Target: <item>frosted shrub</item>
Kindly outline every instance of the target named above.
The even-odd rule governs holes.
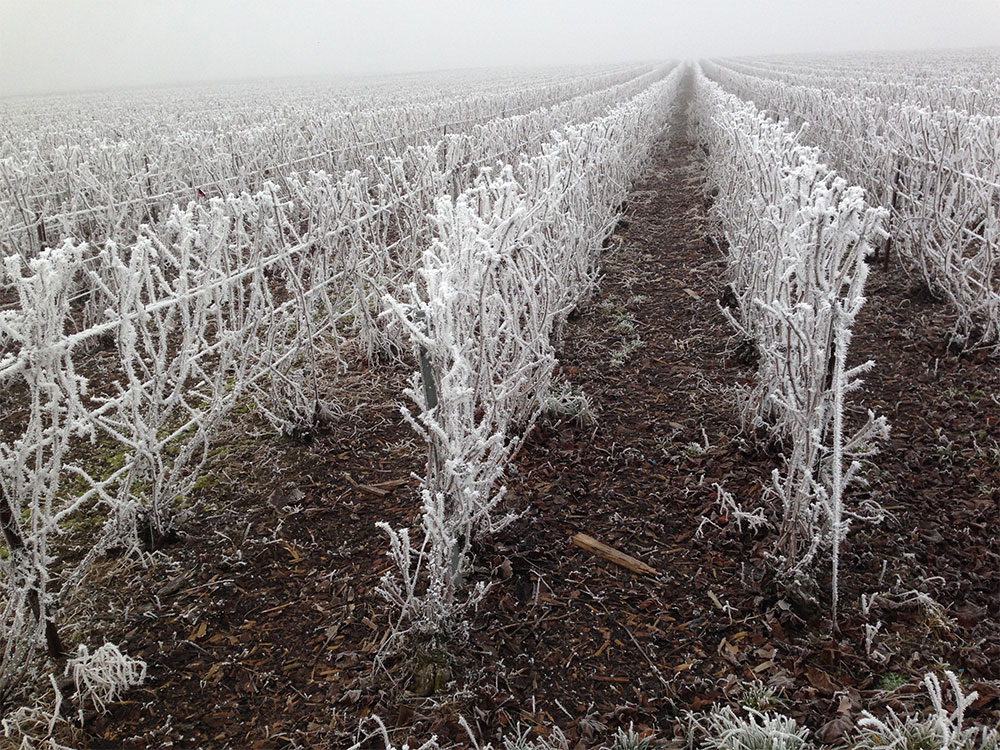
[[[351,318],[349,261],[350,231],[357,231],[355,216],[364,217],[368,201],[352,207],[348,202],[360,198],[356,172],[336,181],[324,172],[312,172],[304,177],[294,174],[282,181],[288,195],[281,199],[277,186],[269,183],[258,194],[226,199],[226,210],[233,215],[226,242],[208,241],[202,244],[219,262],[208,267],[225,270],[213,284],[223,293],[225,313],[218,322],[218,328],[239,341],[240,351],[235,363],[244,375],[231,377],[238,390],[250,392],[263,415],[281,434],[306,435],[340,415],[340,408],[329,384],[346,366],[343,355],[345,319]]]
[[[795,75],[781,81],[739,70],[728,62],[723,65],[710,64],[711,75],[731,90],[804,127],[804,137],[822,148],[825,156],[849,179],[864,187],[889,213],[886,226],[891,228],[893,245],[930,288],[950,302],[958,314],[953,330],[958,339],[983,341],[996,350],[1000,342],[1000,206],[1000,144],[995,106],[987,105],[982,113],[962,111],[940,102],[929,106],[909,100],[915,89],[912,83],[900,87],[907,99],[894,103],[887,102],[885,81],[875,85],[880,91],[875,99],[857,94],[861,82],[851,75],[813,87]],[[881,248],[888,254],[889,242]]]
[[[880,213],[865,206],[860,188],[847,188],[843,180],[832,176],[811,160],[789,174],[783,183],[781,214],[786,219],[782,236],[789,239],[795,251],[785,274],[772,286],[767,297],[755,299],[760,359],[757,388],[747,394],[746,407],[752,410],[752,421],[769,425],[775,434],[791,442],[784,475],[775,475],[772,488],[782,507],[780,556],[785,574],[793,580],[808,572],[820,540],[832,550],[834,607],[836,598],[840,541],[846,533],[849,515],[844,512],[843,493],[861,468],[860,460],[887,434],[886,420],[870,414],[867,422],[854,434],[845,434],[843,422],[846,395],[860,387],[859,376],[873,365],[870,361],[849,369],[846,364],[852,326],[864,301],[863,290],[868,268],[863,258],[870,247],[867,239],[877,233]]]
[[[61,643],[51,613],[49,540],[60,518],[74,510],[76,504],[60,505],[56,495],[71,439],[88,434],[82,397],[86,390],[85,380],[76,373],[70,347],[62,344],[83,248],[67,241],[61,247],[44,250],[28,262],[27,274],[22,274],[20,257],[12,256],[4,260],[4,281],[16,288],[20,306],[18,310],[0,312],[0,385],[22,384],[30,409],[20,437],[9,443],[0,443],[0,518],[7,554],[0,562],[0,660],[0,704],[37,676],[34,659],[42,643],[53,658],[61,655]]]
[[[291,303],[277,308],[272,318],[270,329],[272,345],[266,350],[265,357],[274,359],[269,364],[269,380],[272,408],[278,416],[281,432],[288,434],[303,434],[332,420],[335,415],[333,405],[327,401],[319,383],[320,357],[329,351],[322,345],[327,341],[333,342],[334,352],[340,346],[335,327],[331,336],[323,336],[319,321],[324,321],[325,327],[336,326],[328,303],[324,318],[316,299],[326,297],[325,293],[315,294],[313,290],[326,291],[323,285],[317,287],[312,284],[316,271],[323,272],[327,266],[327,253],[310,249],[293,257],[284,253],[281,257],[280,269]],[[336,372],[342,367],[335,359],[330,370]]]
[[[343,348],[350,335],[369,360],[409,341],[424,352],[427,378],[412,381],[413,423],[429,445],[422,538],[417,552],[403,531],[391,538],[400,576],[384,589],[421,631],[438,631],[462,601],[475,602],[479,587],[457,598],[473,537],[504,525],[495,515],[504,467],[534,422],[553,367],[551,333],[596,282],[598,245],[661,123],[683,71],[657,68],[591,89],[596,79],[573,85],[574,95],[514,117],[494,117],[444,138],[403,136],[352,146],[322,155],[340,177],[321,172],[286,174],[310,159],[288,159],[281,173],[252,167],[261,146],[295,149],[291,144],[264,140],[225,154],[201,154],[186,134],[180,161],[137,169],[133,141],[59,150],[46,162],[8,160],[15,182],[45,201],[22,211],[0,200],[0,225],[17,246],[3,265],[0,289],[18,302],[0,313],[0,387],[25,393],[26,418],[18,438],[0,444],[0,508],[8,558],[0,562],[0,700],[33,681],[43,639],[54,659],[64,659],[51,613],[54,598],[69,604],[92,562],[114,543],[154,543],[177,522],[178,501],[191,492],[219,426],[241,395],[249,394],[281,432],[303,434],[338,412],[328,377],[344,366]],[[48,540],[84,514],[105,522],[77,563],[57,567]],[[70,450],[99,435],[112,440],[121,459],[110,469],[69,462]],[[112,346],[116,355],[98,360],[109,372],[89,393],[74,367],[74,353]],[[549,138],[540,160],[524,159],[512,170],[484,168]],[[497,109],[474,98],[450,106],[468,124]],[[57,235],[93,237],[91,247],[69,242],[43,250]],[[210,184],[192,181],[202,155]],[[366,124],[377,134],[384,112],[367,114]],[[353,118],[333,127],[340,136],[357,124]],[[386,295],[394,301],[392,314],[379,316]],[[153,161],[167,156],[156,148],[146,150]],[[426,400],[430,383],[440,406]],[[447,191],[455,201],[435,203]]]
[[[150,548],[173,527],[174,500],[190,491],[205,461],[210,440],[240,393],[226,381],[240,371],[240,337],[227,330],[221,312],[226,300],[217,292],[217,278],[195,253],[190,233],[181,223],[178,237],[167,244],[154,237],[140,237],[125,261],[116,247],[108,247],[105,257],[112,273],[112,297],[118,300],[118,309],[110,311],[123,373],[119,394],[99,399],[103,406],[93,413],[94,424],[124,446],[128,456],[123,469],[110,479],[87,478],[111,507],[121,540]]]
[[[830,549],[833,573],[833,612],[836,619],[839,549],[852,517],[860,515],[844,506],[845,489],[859,477],[860,462],[887,433],[886,419],[872,415],[854,434],[844,432],[845,396],[861,387],[860,377],[873,363],[848,368],[847,358],[852,326],[864,301],[863,290],[868,271],[865,256],[884,235],[885,210],[868,207],[861,188],[850,186],[819,162],[816,150],[799,145],[795,136],[747,104],[700,76],[693,110],[697,137],[708,147],[707,184],[721,189],[713,205],[713,215],[728,242],[731,288],[737,301],[736,310],[722,310],[737,330],[753,344],[759,356],[756,384],[739,395],[744,425],[764,430],[787,446],[784,471],[774,473],[769,491],[781,513],[774,562],[785,584],[807,591],[818,553]]]
[[[296,204],[305,215],[297,220],[308,225],[307,237],[312,243],[310,251],[298,257],[296,277],[312,299],[311,303],[331,329],[325,341],[338,356],[342,328],[349,330],[368,360],[390,349],[390,342],[378,317],[381,310],[382,285],[388,279],[391,242],[386,233],[391,213],[384,210],[385,204],[373,192],[372,179],[358,170],[352,170],[335,179],[324,172],[312,172],[306,177],[292,175],[288,183]]]
[[[496,531],[509,522],[510,516],[496,518],[494,512],[504,493],[497,486],[508,463],[536,418],[556,361],[549,340],[551,320],[534,289],[540,281],[525,274],[520,259],[532,253],[524,205],[515,183],[509,180],[489,187],[484,183],[455,201],[441,199],[434,220],[440,236],[425,253],[419,284],[411,287],[408,304],[389,298],[387,302],[411,335],[421,367],[407,392],[419,411],[404,410],[404,415],[428,446],[427,473],[422,486],[424,542],[421,556],[429,581],[427,593],[418,598],[407,572],[414,564],[408,538],[385,527],[401,580],[389,575],[383,582],[383,593],[426,633],[442,631],[449,609],[457,607],[455,592],[466,572],[469,546],[477,535]]]
[[[421,487],[423,540],[417,548],[406,531],[379,525],[390,537],[389,555],[396,565],[381,582],[380,593],[400,611],[395,633],[440,638],[461,632],[457,613],[474,605],[485,592],[482,586],[458,593],[468,571],[470,546],[478,535],[496,532],[512,519],[510,515],[497,517],[504,471],[544,406],[556,360],[552,342],[565,319],[596,282],[600,240],[613,223],[617,205],[625,195],[629,178],[648,153],[651,136],[664,118],[682,70],[601,118],[555,135],[541,154],[511,167],[480,170],[473,185],[453,198],[439,198],[431,222],[435,237],[422,256],[416,281],[404,287],[405,295],[386,294],[387,315],[407,332],[420,367],[406,393],[417,407],[403,414],[428,447],[427,471]]]

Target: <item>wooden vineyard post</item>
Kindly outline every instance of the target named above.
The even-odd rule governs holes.
[[[27,550],[21,530],[13,512],[11,505],[2,487],[0,487],[0,524],[2,528],[9,555],[12,561],[27,554]],[[64,652],[56,624],[51,616],[46,615],[43,624],[48,655],[55,659],[60,659],[64,656]],[[36,621],[41,622],[42,618],[42,610],[38,589],[33,586],[28,589],[27,599],[29,607]]]

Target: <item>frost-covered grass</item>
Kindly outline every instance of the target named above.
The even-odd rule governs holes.
[[[757,680],[745,685],[732,705],[717,705],[704,712],[688,712],[673,731],[668,726],[656,731],[638,731],[632,724],[610,728],[598,721],[585,721],[588,741],[575,746],[598,750],[648,750],[685,747],[689,750],[818,750],[829,745],[818,742],[807,727],[786,713],[791,707],[769,686]],[[945,672],[946,687],[932,674],[925,675],[923,683],[930,706],[928,711],[899,714],[889,709],[882,719],[865,710],[846,730],[836,750],[998,750],[1000,746],[1000,728],[969,725],[964,714],[977,697],[974,692],[965,693],[955,673]],[[521,725],[495,739],[479,736],[466,721],[459,720],[468,737],[467,746],[482,750],[567,750],[572,745],[558,726],[547,727],[545,736],[539,736],[540,727]],[[394,745],[385,724],[376,718],[364,722],[359,742],[351,750],[369,747],[374,740],[388,750],[448,750],[451,746],[438,743],[435,737],[422,744]]]
[[[688,739],[691,747],[704,748],[708,750],[803,750],[810,747],[808,729],[799,726],[794,719],[777,713],[762,712],[745,706],[741,713],[726,705],[701,715],[689,715]]]
[[[965,693],[956,674],[946,670],[945,675],[954,706],[950,711],[946,706],[944,690],[938,677],[932,674],[925,675],[923,682],[931,703],[931,711],[925,718],[908,714],[899,715],[890,708],[883,718],[878,718],[866,711],[859,722],[859,734],[852,746],[858,750],[874,750],[881,748],[888,750],[996,750],[1000,744],[1000,727],[966,726],[965,712],[977,698],[977,692]]]
[[[146,678],[147,666],[144,661],[124,655],[117,646],[111,643],[106,643],[91,653],[84,644],[80,644],[76,655],[70,657],[67,663],[67,671],[72,677],[78,699],[78,718],[82,724],[84,716],[84,705],[89,702],[97,713],[107,712],[107,704],[116,700],[128,689],[142,684]]]
[[[581,426],[590,425],[596,423],[596,417],[590,397],[581,389],[575,387],[568,381],[557,378],[552,381],[547,392],[542,398],[541,410],[544,417],[553,421],[565,419],[571,419]]]
[[[923,681],[931,706],[927,714],[906,713],[900,714],[889,708],[882,719],[865,710],[847,735],[843,747],[848,750],[996,750],[1000,744],[1000,728],[967,725],[965,713],[978,696],[975,692],[965,693],[956,675],[947,670],[945,674],[954,708],[946,707],[946,693],[939,679],[933,674],[926,674]],[[774,695],[758,684],[743,692],[741,708],[735,709],[731,706],[716,707],[705,713],[688,715],[687,740],[689,747],[713,750],[810,750],[818,746],[810,737],[810,732],[792,718],[773,709],[776,704]],[[770,710],[762,710],[747,704],[767,705]]]

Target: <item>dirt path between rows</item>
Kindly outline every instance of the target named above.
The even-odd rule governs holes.
[[[107,620],[89,626],[149,662],[149,684],[84,729],[93,747],[344,747],[364,715],[379,714],[399,742],[430,737],[467,744],[460,715],[489,738],[518,726],[563,727],[573,747],[587,747],[630,723],[669,738],[682,712],[737,698],[754,678],[772,684],[793,714],[816,728],[886,700],[909,701],[913,690],[885,691],[947,664],[984,692],[976,714],[1000,717],[996,694],[984,681],[1000,679],[1000,588],[998,531],[1000,468],[987,447],[998,440],[995,362],[946,353],[941,343],[947,311],[910,293],[903,278],[872,279],[872,299],[855,339],[856,357],[878,356],[881,363],[860,401],[888,415],[896,427],[892,444],[871,474],[873,494],[896,512],[894,520],[874,529],[859,527],[846,549],[843,635],[834,639],[824,612],[802,613],[769,592],[763,557],[771,540],[738,530],[717,503],[718,485],[751,508],[780,459],[739,434],[732,391],[754,375],[730,350],[734,343],[716,304],[726,268],[719,248],[709,239],[698,149],[686,140],[687,81],[668,131],[609,242],[605,279],[596,298],[566,331],[560,376],[590,400],[593,415],[550,421],[537,427],[510,474],[508,505],[526,513],[502,534],[479,545],[475,576],[494,583],[454,668],[453,686],[428,698],[413,696],[405,657],[374,670],[373,657],[388,621],[372,590],[388,564],[378,519],[396,526],[417,521],[411,473],[421,471],[421,452],[397,413],[406,368],[359,370],[336,386],[347,394],[350,420],[307,444],[274,439],[250,414],[238,418],[201,494],[202,509],[168,556],[175,562],[117,574],[130,588],[108,595]],[[647,576],[613,565],[570,543],[580,531],[641,560],[657,571]],[[910,589],[930,594],[946,608],[942,613],[906,600]],[[887,593],[862,614],[860,594]],[[823,735],[836,740],[838,726],[830,724]],[[881,622],[871,644],[864,635]]]

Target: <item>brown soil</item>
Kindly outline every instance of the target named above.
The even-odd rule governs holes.
[[[455,662],[451,688],[425,699],[407,694],[412,665],[401,656],[376,669],[373,656],[387,633],[388,615],[372,592],[388,561],[377,523],[417,524],[416,474],[423,470],[420,448],[397,412],[407,368],[362,367],[337,383],[351,416],[308,443],[277,439],[249,415],[239,418],[213,461],[199,511],[161,563],[109,576],[86,628],[149,662],[149,682],[84,727],[77,740],[95,747],[347,747],[363,716],[380,715],[398,743],[437,737],[465,746],[459,715],[489,738],[519,725],[564,728],[573,746],[586,747],[629,722],[669,739],[682,712],[736,697],[749,681],[760,678],[780,691],[789,712],[835,741],[839,716],[857,718],[862,708],[924,702],[915,688],[881,690],[948,666],[981,691],[974,718],[995,722],[1000,716],[996,681],[1000,679],[1000,391],[995,361],[946,351],[947,309],[912,295],[900,271],[872,271],[868,302],[854,336],[853,359],[877,362],[854,406],[889,416],[892,440],[867,472],[873,495],[894,514],[879,526],[855,524],[843,560],[841,635],[834,635],[825,608],[809,614],[771,593],[763,558],[774,539],[738,530],[717,504],[717,483],[751,509],[780,459],[740,434],[732,390],[752,378],[717,307],[726,265],[707,233],[698,151],[685,141],[684,100],[611,240],[601,293],[566,333],[560,374],[591,398],[597,422],[579,425],[571,419],[538,426],[510,473],[508,505],[525,512],[507,531],[478,545],[476,576],[494,583]],[[579,531],[651,564],[658,575],[641,577],[570,544]],[[933,596],[944,612],[907,603],[911,589]],[[860,596],[885,593],[864,615]],[[395,481],[384,496],[361,487]],[[883,623],[867,650],[865,626]],[[622,357],[622,345],[639,337],[642,345]]]

